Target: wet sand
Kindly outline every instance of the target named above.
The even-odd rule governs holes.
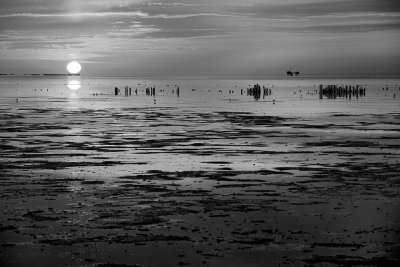
[[[1,134],[0,189],[0,266],[331,266],[395,266],[399,265],[400,195],[400,112],[366,112],[359,114],[338,111],[304,115],[255,112],[238,108],[234,100],[217,108],[176,106],[157,98],[157,104],[145,97],[120,101],[120,97],[102,96],[98,98],[53,100],[53,104],[44,106],[37,101],[2,104],[0,111]],[[274,104],[267,101],[268,109]]]

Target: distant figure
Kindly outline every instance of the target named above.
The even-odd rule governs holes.
[[[118,95],[119,91],[118,87],[115,87],[115,95]]]

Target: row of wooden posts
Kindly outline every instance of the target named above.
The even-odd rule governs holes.
[[[355,85],[339,85],[341,86],[333,85],[328,85],[324,87],[323,85],[319,85],[319,98],[323,100],[323,97],[330,99],[343,98],[350,99],[355,96],[358,100],[359,97],[364,97],[366,93],[366,88],[358,85],[354,86]]]
[[[330,99],[342,98],[346,98],[350,99],[353,97],[357,98],[366,96],[366,88],[359,85],[339,85],[341,86],[333,85],[329,85],[325,86],[323,85],[319,85],[319,98],[323,99],[324,97]],[[268,96],[272,94],[272,90],[264,86],[261,87],[259,84],[255,84],[252,88],[247,88],[247,90],[241,89],[241,96],[246,92],[248,96],[253,96],[256,101],[262,97]],[[155,87],[147,87],[145,91],[147,96],[155,96],[156,92]],[[124,91],[125,96],[132,96],[132,91],[131,87],[125,86]],[[115,87],[114,95],[121,95],[121,90],[117,87]],[[180,91],[179,87],[177,87],[176,93],[179,98]],[[133,90],[137,96],[138,93],[138,89]]]
[[[149,87],[151,88],[146,88],[146,95],[149,96],[155,96],[155,87]]]
[[[261,85],[257,84],[251,88],[247,88],[247,96],[252,96],[257,100],[261,98],[261,95],[264,99],[266,95],[267,96],[271,95],[272,93],[271,89],[268,88],[264,86],[262,86],[262,90],[261,91]],[[147,96],[154,96],[156,95],[156,91],[155,86],[153,87],[147,87],[145,90]],[[124,91],[125,96],[130,96],[132,95],[132,91],[131,87],[127,86],[125,86]],[[117,87],[115,87],[114,92],[116,96],[121,94],[121,90]],[[180,93],[180,89],[178,86],[176,89],[176,94],[179,98]],[[137,96],[138,93],[138,89],[133,90]],[[245,91],[244,89],[241,89],[241,95],[243,95]],[[230,89],[229,93],[233,93],[233,89],[232,92]],[[222,89],[218,91],[222,92]],[[175,93],[174,89],[172,92]]]
[[[266,95],[267,96],[271,95],[272,93],[271,89],[267,88],[263,85],[261,91],[261,86],[258,84],[257,84],[252,87],[254,88],[247,88],[247,96],[253,96],[255,100],[257,100],[261,98],[261,92],[263,93],[262,96],[264,99]],[[243,89],[241,89],[241,95],[243,95]]]
[[[156,95],[156,91],[155,86],[153,87],[147,87],[145,91],[146,91],[146,95],[150,96],[154,96]],[[124,91],[125,96],[130,96],[132,95],[132,91],[131,87],[125,86]],[[117,87],[115,87],[114,92],[114,93],[116,96],[121,94],[121,90]],[[177,87],[176,92],[176,93],[179,98],[180,91],[179,87]],[[138,93],[138,89],[135,89],[134,91],[137,96]],[[174,94],[174,89],[173,92]],[[162,89],[161,91],[163,91]]]
[[[132,91],[131,87],[125,86],[124,91],[125,96],[129,96],[132,95]],[[114,91],[115,95],[119,95],[121,92],[121,90],[117,87],[115,87]],[[136,95],[138,94],[138,90],[136,88],[135,91],[134,91]]]

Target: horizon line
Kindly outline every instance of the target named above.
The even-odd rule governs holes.
[[[396,79],[400,79],[400,74],[375,74],[377,75],[369,74],[337,74],[333,75],[315,74],[304,74],[296,76],[278,75],[269,74],[263,75],[230,74],[220,75],[136,75],[100,74],[95,74],[85,75],[81,73],[76,74],[60,73],[0,73],[0,76],[12,76],[16,77],[21,76],[78,76],[84,78],[165,78],[179,78],[194,79],[198,78],[202,79],[206,78],[213,79],[224,78],[235,79],[233,78],[242,79],[257,79],[265,77],[266,78],[283,78],[296,80],[304,78],[363,78],[368,79],[381,78]]]

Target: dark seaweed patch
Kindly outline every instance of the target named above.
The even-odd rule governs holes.
[[[323,247],[340,248],[360,248],[364,246],[362,244],[358,244],[340,243],[314,243],[313,242],[312,247]]]
[[[205,161],[207,162],[203,162],[201,163],[216,164],[232,164],[232,162],[224,161]]]
[[[56,221],[67,218],[66,216],[57,216],[57,214],[50,212],[46,212],[43,210],[35,210],[33,211],[29,211],[22,216],[27,217],[28,217],[34,220],[35,221]]]
[[[88,185],[99,185],[104,184],[104,181],[94,180],[91,181],[87,180],[86,181],[82,181],[81,184]]]
[[[250,245],[266,245],[271,243],[275,241],[273,238],[257,237],[256,237],[252,239],[236,239],[231,241],[231,243],[245,244]]]
[[[382,257],[365,258],[361,257],[341,255],[331,256],[327,256],[313,255],[311,259],[303,260],[310,264],[318,264],[325,263],[336,264],[342,266],[397,266],[400,262],[399,260],[395,260]]]
[[[365,141],[351,141],[347,140],[345,141],[328,141],[312,142],[308,142],[304,144],[305,146],[314,147],[330,146],[333,147],[369,147],[376,146],[377,144],[373,142]]]

